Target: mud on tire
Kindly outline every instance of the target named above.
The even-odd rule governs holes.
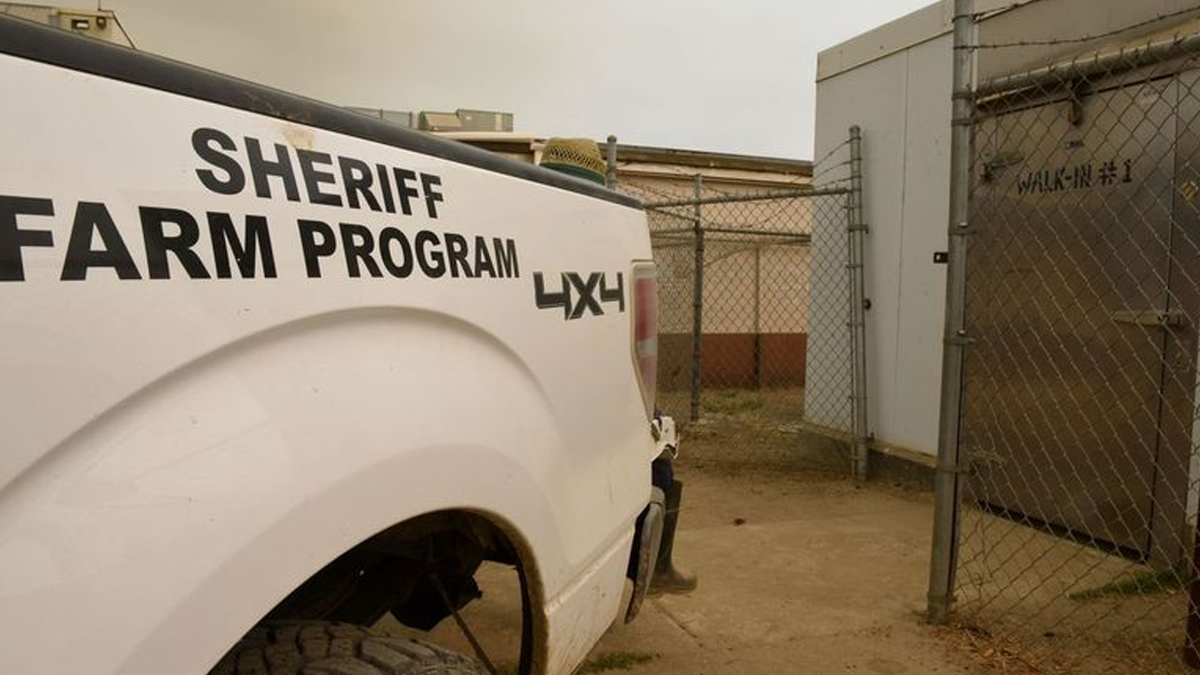
[[[256,627],[222,658],[209,675],[485,675],[483,669],[474,661],[460,654],[411,638],[380,635],[362,627],[349,624],[311,621],[282,621],[266,623]]]

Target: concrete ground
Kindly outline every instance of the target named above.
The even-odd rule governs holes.
[[[837,472],[812,467],[798,461],[753,464],[702,452],[681,461],[678,471],[686,486],[677,545],[677,561],[699,574],[699,589],[687,595],[658,597],[648,602],[636,622],[613,631],[596,648],[582,672],[627,672],[633,674],[754,675],[772,673],[956,674],[980,672],[986,665],[959,641],[922,623],[933,504],[930,495],[887,485],[854,486]],[[463,614],[503,672],[511,670],[517,646],[498,641],[517,599],[513,572],[495,566],[482,576],[486,599],[470,605]],[[434,637],[465,651],[470,649],[449,619],[436,629]]]

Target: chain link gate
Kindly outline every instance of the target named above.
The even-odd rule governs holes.
[[[689,454],[741,468],[760,461],[772,465],[799,461],[820,467],[844,466],[848,448],[857,470],[866,473],[866,393],[854,396],[856,378],[865,386],[865,354],[863,334],[861,184],[858,137],[845,142],[814,166],[814,177],[822,183],[753,190],[722,187],[700,175],[654,184],[621,181],[616,188],[644,201],[659,275],[658,406],[682,425]]]
[[[930,591],[931,616],[943,620],[953,598],[956,618],[992,651],[1040,673],[1185,673],[1185,663],[1200,668],[1200,587],[1196,574],[1197,440],[1200,436],[1196,404],[1200,273],[1200,37],[1175,38],[967,87],[971,57],[978,49],[1011,46],[970,44],[970,2],[956,5],[956,165],[952,222],[937,522]]]

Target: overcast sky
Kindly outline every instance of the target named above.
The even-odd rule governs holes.
[[[627,143],[809,159],[812,154],[815,64],[817,52],[927,4],[929,0],[510,0],[102,0],[103,7],[115,10],[137,47],[337,104],[416,111],[479,108],[514,112],[516,130],[540,136],[564,135],[602,138],[611,133]]]

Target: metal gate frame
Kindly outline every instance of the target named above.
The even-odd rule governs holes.
[[[976,44],[974,1],[954,0],[953,69],[949,238],[935,507],[927,611],[931,623],[951,622],[962,555],[975,555],[969,583],[978,589],[990,622],[979,626],[980,633],[1005,645],[1029,632],[1035,642],[1022,643],[1056,667],[1073,668],[1091,659],[1118,669],[1103,672],[1154,672],[1169,660],[1200,668],[1200,535],[1179,561],[1170,554],[1174,533],[1165,520],[1182,520],[1185,496],[1179,493],[1180,470],[1184,485],[1196,477],[1185,475],[1196,454],[1196,390],[1194,342],[1178,331],[1181,322],[1195,322],[1200,311],[1200,288],[1195,271],[1200,249],[1194,231],[1200,220],[1194,198],[1200,170],[1200,34],[1174,38],[1000,78],[972,86],[978,49],[1022,46],[1020,42],[995,45]],[[962,508],[972,470],[963,444],[968,380],[966,355],[977,339],[987,339],[988,333],[974,334],[968,309],[968,266],[974,250],[972,237],[984,223],[971,221],[972,145],[980,101],[991,103],[1010,95],[1033,107],[1038,96],[1055,87],[1082,93],[1072,110],[1082,114],[1084,96],[1124,90],[1130,102],[1153,83],[1171,103],[1170,121],[1162,122],[1126,100],[1102,106],[1125,127],[1176,134],[1165,160],[1147,144],[1131,141],[1132,150],[1168,163],[1169,185],[1162,189],[1138,186],[1163,199],[1147,222],[1159,224],[1163,213],[1169,221],[1152,250],[1142,251],[1131,242],[1119,238],[1110,255],[1143,255],[1148,266],[1164,245],[1167,261],[1147,269],[1162,277],[1164,306],[1143,311],[1132,303],[1103,320],[1163,330],[1161,355],[1146,365],[1147,372],[1160,370],[1156,406],[1133,409],[1157,411],[1147,542],[1140,557],[1116,548],[1095,551],[1096,537],[1038,528],[1026,517],[1013,525],[1025,532],[991,561],[973,549],[999,547],[991,532],[1009,533],[999,525],[978,526],[987,516]],[[1097,312],[1109,312],[1121,296],[1098,295]],[[973,537],[969,554],[959,552],[967,522]],[[1036,542],[1039,553],[1012,554],[1022,542]],[[1118,283],[1106,278],[1099,293],[1113,293]],[[1001,566],[1014,562],[1026,567],[1000,575]],[[1049,558],[1050,546],[1075,547],[1059,549],[1061,558]],[[1179,254],[1175,247],[1182,236],[1190,248]],[[1037,571],[1042,555],[1055,562]],[[1154,643],[1154,657],[1137,653]],[[1071,434],[1073,424],[1062,423],[1059,433]],[[987,607],[996,597],[1005,597],[1001,607]],[[1122,194],[1132,206],[1137,190]],[[1184,494],[1194,493],[1198,485],[1190,483]],[[1029,467],[1032,476],[1048,467]],[[1185,435],[1182,458],[1177,441]],[[1172,78],[1165,90],[1156,83]],[[1081,158],[1098,163],[1095,153]],[[1090,652],[1104,645],[1105,655]],[[1173,591],[1188,588],[1186,597]],[[1069,603],[1053,610],[1053,603]]]
[[[849,361],[845,364],[849,376],[849,390],[845,392],[850,406],[852,472],[857,480],[867,480],[870,437],[867,400],[865,242],[869,229],[864,220],[861,128],[850,127],[847,139],[829,154],[845,149],[847,158],[831,168],[845,167],[847,176],[822,187],[807,185],[790,189],[704,197],[705,186],[703,176],[695,175],[692,198],[648,201],[643,204],[648,213],[662,213],[680,221],[678,228],[652,230],[653,236],[672,235],[690,236],[693,246],[692,305],[689,422],[700,420],[704,354],[703,346],[706,238],[711,235],[749,235],[790,239],[812,247],[812,234],[748,230],[713,224],[706,220],[706,207],[784,200],[816,200],[820,198],[844,199],[845,245],[846,258],[843,265],[848,303],[846,321]],[[615,138],[610,137],[608,154],[609,184],[615,187]]]

